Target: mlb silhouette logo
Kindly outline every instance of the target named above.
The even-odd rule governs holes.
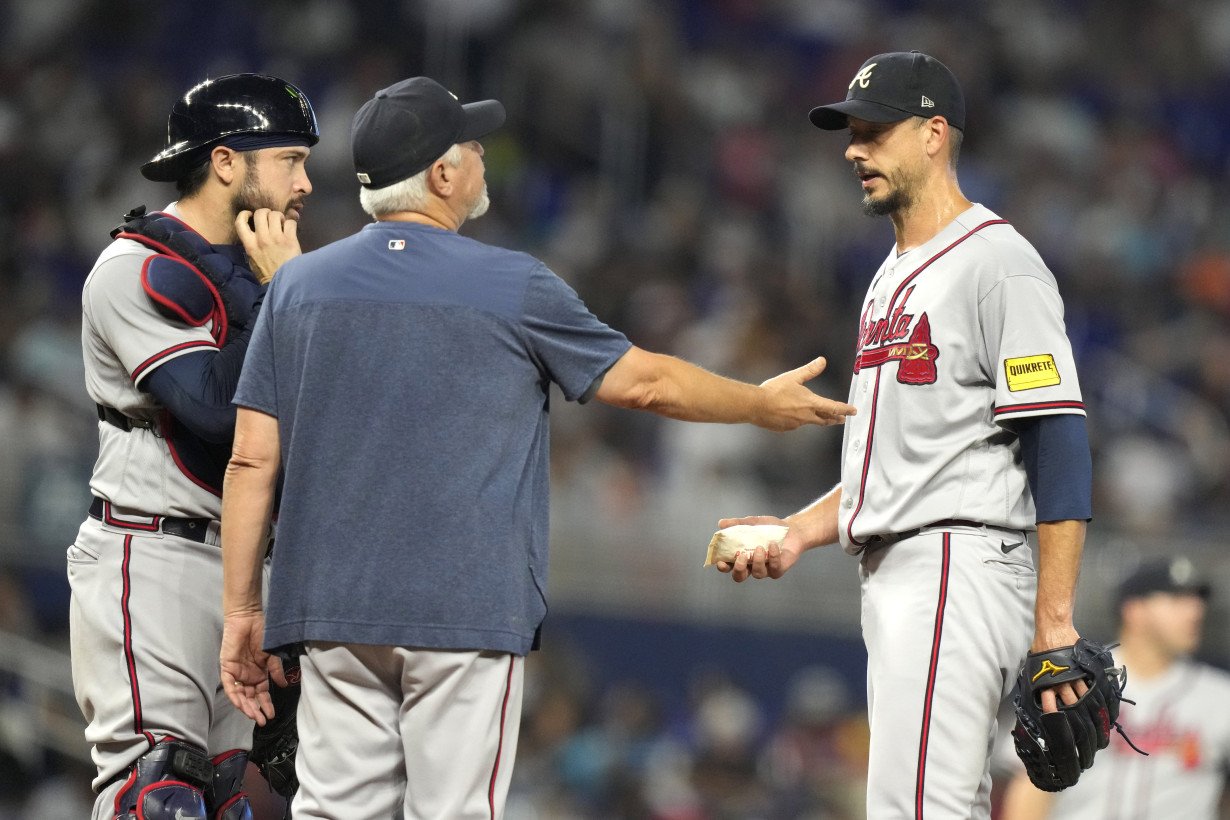
[[[406,243],[404,239],[396,239],[388,241],[388,250],[399,251],[404,250]]]

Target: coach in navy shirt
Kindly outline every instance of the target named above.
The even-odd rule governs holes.
[[[555,382],[569,401],[598,401],[691,421],[749,422],[774,430],[839,423],[853,408],[818,396],[803,385],[823,369],[823,358],[756,386],[719,377],[678,359],[644,351],[593,316],[572,289],[536,259],[459,236],[458,227],[488,208],[480,138],[503,124],[504,108],[494,99],[465,105],[434,81],[419,76],[382,90],[355,115],[352,144],[362,207],[376,220],[356,234],[293,260],[274,278],[253,335],[235,400],[239,407],[235,442],[224,488],[224,633],[221,680],[235,705],[260,723],[272,716],[267,679],[285,680],[275,650],[303,647],[295,818],[488,818],[501,815],[517,740],[524,655],[533,647],[546,610],[548,510],[548,387]],[[277,546],[266,606],[262,606],[262,559],[279,466],[284,469]]]

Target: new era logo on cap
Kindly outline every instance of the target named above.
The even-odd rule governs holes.
[[[845,101],[817,107],[810,112],[810,120],[819,128],[830,130],[846,128],[850,117],[873,122],[886,123],[895,122],[914,116],[929,117],[942,116],[955,128],[965,129],[965,104],[959,84],[947,67],[931,56],[916,51],[879,54],[869,59],[862,65],[849,84]]]

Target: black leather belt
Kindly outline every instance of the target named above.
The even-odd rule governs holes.
[[[147,429],[157,432],[156,422],[136,419],[127,416],[115,408],[96,404],[98,419],[129,433],[133,428]]]
[[[874,545],[879,546],[893,543],[911,538],[919,534],[924,530],[933,529],[940,529],[956,527],[973,527],[977,528],[986,526],[982,522],[960,519],[943,519],[920,527],[898,533],[883,535],[873,535],[868,540],[868,545]]]
[[[110,504],[95,496],[89,509],[89,515],[109,525],[139,533],[151,533],[158,532],[202,543],[208,543],[211,518],[183,518],[160,516],[153,516],[150,522],[137,522],[122,520],[111,515]]]

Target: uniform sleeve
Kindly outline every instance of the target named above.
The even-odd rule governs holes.
[[[998,423],[1030,416],[1054,414],[1085,414],[1072,351],[1063,320],[1063,303],[1054,284],[1034,275],[1015,275],[1007,277],[992,287],[979,304],[979,317],[987,357],[992,369],[996,387],[994,414]]]
[[[254,326],[241,371],[234,399],[236,405],[251,408],[273,416],[278,416],[273,337],[279,279],[275,277],[271,284]]]
[[[152,257],[143,257],[137,254],[125,254],[106,261],[95,269],[83,293],[83,309],[95,332],[107,344],[135,385],[139,386],[144,378],[162,363],[181,355],[203,349],[216,349],[216,344],[207,325],[195,327],[169,319],[159,312],[142,287],[140,275],[142,266]]]
[[[532,354],[546,375],[559,385],[567,401],[577,401],[591,394],[590,387],[632,346],[626,337],[597,319],[570,286],[540,263],[531,275],[521,318]]]

